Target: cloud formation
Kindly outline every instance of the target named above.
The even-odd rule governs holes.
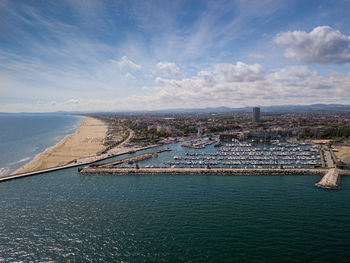
[[[123,69],[129,69],[135,71],[140,70],[142,68],[141,65],[139,65],[135,63],[129,59],[128,58],[127,56],[123,56],[119,61],[117,61],[118,66]]]
[[[112,110],[173,108],[180,107],[234,106],[303,103],[350,103],[345,99],[349,96],[350,82],[348,73],[350,69],[348,43],[349,17],[346,13],[340,20],[338,10],[349,10],[349,6],[342,1],[322,4],[322,8],[316,3],[309,3],[315,11],[310,17],[303,8],[290,17],[290,10],[299,5],[294,1],[263,0],[241,1],[197,1],[190,5],[185,1],[75,1],[0,1],[0,111]],[[275,42],[286,47],[286,56],[308,63],[327,64],[342,64],[342,66],[323,66],[319,74],[320,67],[295,67],[295,61],[284,59],[271,41],[276,32],[283,32],[274,38]],[[310,29],[310,22],[322,21],[326,25],[342,28],[343,34],[327,26],[315,28],[312,32],[298,31],[285,32],[287,27],[304,24]],[[263,58],[259,64],[246,63]],[[337,69],[343,73],[328,73]]]
[[[173,78],[178,78],[183,77],[183,75],[180,70],[180,69],[175,63],[171,62],[160,62],[156,65],[157,67],[157,68],[163,71],[167,74],[168,77]]]
[[[251,82],[259,80],[263,80],[265,72],[261,65],[259,64],[255,64],[249,65],[239,61],[235,64],[216,64],[214,68],[214,72],[216,76],[220,78],[221,81],[226,82]]]
[[[156,78],[155,85],[142,88],[144,95],[132,95],[107,99],[81,99],[76,98],[59,102],[57,101],[40,102],[32,104],[9,104],[3,105],[3,111],[38,111],[42,112],[60,110],[116,111],[121,110],[143,110],[170,109],[182,107],[188,108],[215,107],[219,106],[238,107],[257,105],[265,106],[270,105],[297,104],[314,104],[317,97],[317,103],[347,103],[347,99],[350,95],[350,73],[332,73],[327,77],[322,76],[315,71],[311,70],[306,66],[291,66],[282,68],[270,73],[265,73],[261,65],[240,63],[235,64],[216,64],[205,70],[200,71],[192,77],[188,78],[174,79]]]
[[[315,28],[309,33],[303,31],[283,32],[277,35],[274,39],[275,43],[287,47],[287,48],[284,54],[286,57],[298,60],[308,64],[344,64],[350,62],[350,36],[345,36],[339,31],[327,26],[320,26]]]
[[[221,106],[235,107],[257,105],[306,104],[313,104],[316,96],[319,103],[346,103],[345,97],[350,96],[350,73],[333,73],[328,77],[324,77],[304,66],[291,66],[280,69],[270,74],[266,74],[260,65],[251,65],[240,62],[235,64],[218,64],[206,70],[200,72],[191,78],[175,79],[168,79],[156,78],[157,86],[154,87],[152,95],[153,99],[157,101],[157,105],[166,105],[167,108],[179,107],[180,105],[192,108],[196,107]]]

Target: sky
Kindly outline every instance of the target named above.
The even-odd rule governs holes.
[[[299,1],[264,0],[166,1],[130,0],[126,1],[82,0],[53,1],[41,0],[0,0],[0,112],[106,111],[150,110],[186,108],[266,106],[271,105],[303,105],[320,103],[331,104],[350,104],[350,0]]]

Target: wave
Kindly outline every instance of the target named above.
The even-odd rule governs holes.
[[[27,157],[25,158],[24,158],[18,161],[17,161],[9,164],[12,165],[20,163],[25,162],[31,159],[31,157]]]

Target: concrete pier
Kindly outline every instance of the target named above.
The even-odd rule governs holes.
[[[192,175],[196,174],[227,175],[312,175],[316,174],[319,175],[323,175],[329,170],[325,169],[288,169],[262,168],[258,169],[254,168],[208,168],[168,168],[164,167],[144,168],[134,168],[112,167],[93,167],[89,166],[87,167],[83,167],[78,171],[82,174],[109,174],[122,175],[129,174],[144,175],[167,174],[187,174]]]
[[[32,176],[49,172],[60,170],[64,169],[79,166],[76,164],[72,164],[70,165],[60,166],[36,171],[24,173],[9,175],[0,177],[0,182],[8,181],[10,180],[22,178]]]
[[[339,187],[339,178],[340,178],[338,169],[334,168],[332,169],[330,169],[323,177],[319,182],[314,185],[321,188],[332,189],[338,189]]]
[[[130,153],[134,152],[134,150],[127,150],[116,154],[109,154],[109,153],[81,159],[76,163],[72,161],[65,165],[59,166],[54,167],[30,172],[16,174],[12,174],[0,177],[0,183],[3,182],[16,179],[32,176],[45,173],[64,169],[81,166],[82,165],[92,164],[103,160],[108,159]],[[151,146],[144,147],[136,150],[137,151],[143,150],[159,146],[160,145],[153,145]],[[168,149],[161,149],[161,151],[165,151]],[[107,163],[110,165],[113,163]],[[134,157],[130,157],[128,158],[133,158]],[[127,159],[127,158],[123,159],[123,160]],[[115,161],[118,162],[120,161]]]

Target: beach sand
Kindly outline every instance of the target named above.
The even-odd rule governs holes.
[[[30,172],[63,165],[76,159],[87,158],[85,157],[94,156],[105,148],[103,144],[106,134],[108,128],[107,124],[100,120],[90,117],[80,116],[83,120],[76,132],[76,133],[69,135],[53,147],[49,148],[37,156],[30,162],[13,173],[13,174]]]
[[[343,146],[339,146],[335,147],[336,151],[334,152],[337,158],[343,162],[347,164],[350,164],[350,146],[345,145]]]

